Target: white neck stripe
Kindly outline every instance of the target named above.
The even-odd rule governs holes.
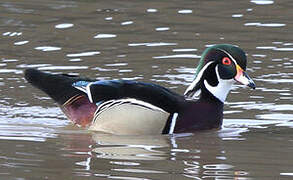
[[[190,85],[186,90],[184,94],[185,94],[193,89],[200,80],[203,74],[203,73],[208,67],[212,62],[213,64],[213,61],[208,62],[202,69],[201,69],[196,78]]]

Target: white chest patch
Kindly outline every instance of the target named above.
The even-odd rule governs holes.
[[[224,103],[229,92],[231,88],[235,81],[234,79],[224,80],[220,78],[218,71],[218,67],[217,65],[215,71],[216,69],[217,78],[219,82],[217,86],[212,86],[205,80],[204,79],[204,84],[208,91],[210,92],[217,98],[222,102]]]

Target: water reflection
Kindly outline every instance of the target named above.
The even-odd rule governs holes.
[[[4,74],[11,73],[20,74],[23,72],[21,70],[13,69],[0,69],[0,73],[6,73]]]
[[[113,38],[117,36],[118,35],[112,34],[98,34],[95,36],[93,37],[99,39],[106,38]]]
[[[36,50],[45,51],[43,52],[52,51],[57,51],[63,49],[60,47],[46,46],[42,46],[38,47],[35,47]]]
[[[178,13],[181,14],[190,14],[194,11],[193,10],[187,9],[181,9],[183,10],[179,10]]]
[[[158,12],[158,10],[153,8],[149,8],[148,10],[147,8],[147,12],[152,13]]]
[[[178,44],[176,43],[172,43],[158,42],[154,42],[150,43],[131,43],[127,45],[130,46],[143,46],[152,47],[156,46],[154,47],[159,46],[174,46]]]
[[[19,42],[15,42],[14,45],[19,46],[23,45],[28,43],[30,41],[17,41]]]
[[[74,70],[83,69],[87,69],[90,67],[86,66],[50,66],[46,67],[40,67],[37,69],[45,71],[46,70]]]
[[[55,25],[55,28],[58,29],[65,29],[70,28],[74,26],[74,24],[68,23],[62,23],[64,24],[59,24]]]
[[[269,5],[274,3],[274,1],[272,0],[251,0],[250,2],[254,3],[258,5]]]
[[[181,54],[179,55],[174,55],[160,56],[152,57],[155,59],[170,59],[174,58],[172,59],[176,58],[174,59],[183,58],[193,58],[191,59],[195,58],[199,58],[202,57],[195,54]]]
[[[65,55],[68,57],[83,57],[92,56],[100,54],[100,52],[98,51],[91,51],[89,52],[75,53]]]
[[[167,141],[166,137],[162,136],[122,136],[97,134],[93,134],[92,138],[98,145],[102,145],[99,147],[93,148],[93,152],[97,153],[97,157],[102,158],[113,159],[136,160],[157,160],[164,159],[164,152],[155,149],[164,147],[168,147]]]
[[[168,27],[159,27],[154,30],[159,31],[167,31],[171,29]]]
[[[171,51],[176,52],[188,52],[197,51],[197,49],[174,49]]]
[[[90,171],[99,177],[107,175],[107,177],[115,175],[115,172],[125,172],[129,173],[129,177],[137,177],[137,174],[143,174],[144,179],[159,174],[161,178],[168,177],[178,177],[182,176],[199,179],[204,178],[231,178],[244,177],[248,175],[246,171],[238,169],[232,165],[225,163],[227,159],[226,155],[226,151],[222,146],[224,142],[220,139],[234,137],[236,133],[240,137],[240,131],[236,132],[231,130],[224,133],[220,133],[222,137],[220,138],[216,131],[199,134],[179,134],[171,136],[120,136],[97,133],[92,133],[92,139],[95,144],[91,144],[90,140],[82,141],[89,143],[88,147],[81,152],[78,150],[80,146],[78,142],[80,139],[71,138],[70,143],[69,150],[75,152],[77,149],[79,152],[74,154],[78,154],[85,157],[84,161],[77,162],[76,164],[85,168],[85,170]],[[95,172],[100,161],[99,159],[109,159],[109,165],[112,166],[111,171],[101,171]],[[168,165],[163,166],[159,165],[166,160],[171,161]],[[149,162],[153,165],[148,166]],[[208,148],[213,145],[212,149]],[[86,153],[86,149],[90,150]],[[181,168],[175,167],[179,165]],[[172,161],[177,163],[172,163]]]
[[[122,22],[121,25],[124,26],[129,25],[135,23],[132,21],[124,21],[126,22]]]
[[[235,18],[239,18],[243,17],[243,14],[233,14],[232,17]]]
[[[278,23],[264,23],[256,22],[250,22],[252,23],[247,23],[243,24],[246,26],[250,26],[265,27],[281,27],[286,26],[286,24]]]

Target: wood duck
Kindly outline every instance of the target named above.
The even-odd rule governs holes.
[[[155,84],[125,80],[106,80],[98,81],[81,77],[63,74],[50,74],[34,69],[27,69],[25,72],[25,79],[34,86],[40,89],[46,93],[59,104],[63,112],[73,123],[93,130],[116,134],[167,134],[187,132],[191,132],[199,130],[206,130],[221,127],[223,119],[223,104],[233,84],[237,82],[255,89],[255,84],[251,78],[245,73],[247,61],[246,56],[243,50],[236,46],[227,44],[220,44],[209,47],[205,50],[202,55],[195,73],[195,78],[182,96],[166,88]]]

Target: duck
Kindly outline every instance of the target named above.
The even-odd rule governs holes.
[[[28,83],[44,92],[56,102],[68,119],[78,126],[85,127],[92,131],[98,131],[117,135],[168,134],[192,132],[203,130],[218,129],[222,127],[223,117],[224,103],[232,87],[236,82],[248,87],[255,89],[256,85],[246,72],[247,61],[247,57],[244,51],[237,46],[229,44],[218,44],[206,48],[203,52],[195,72],[194,78],[183,95],[177,93],[165,87],[152,83],[128,80],[98,80],[67,74],[54,74],[41,71],[37,69],[30,68],[25,70],[24,76]]]

